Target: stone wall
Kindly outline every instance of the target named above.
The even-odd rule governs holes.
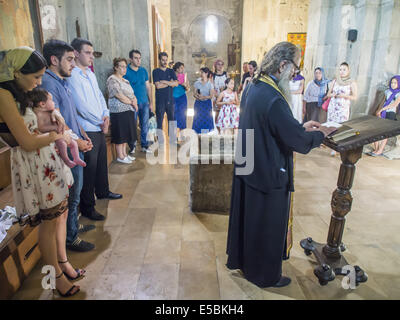
[[[247,61],[254,60],[259,64],[266,52],[270,49],[277,43],[283,41],[287,41],[287,33],[300,33],[307,32],[308,22],[308,5],[309,1],[301,0],[244,0],[243,5],[242,61]]]
[[[40,38],[38,37],[39,33],[37,29],[37,19],[34,5],[32,1],[26,0],[10,0],[6,1],[0,1],[0,60],[2,60],[7,50],[22,46],[29,46],[40,50]],[[3,143],[0,141],[0,172],[5,173],[3,178],[9,179],[9,174],[10,170],[9,165],[9,152]]]
[[[174,62],[180,61],[184,63],[190,81],[193,82],[199,77],[198,73],[201,63],[201,58],[193,58],[192,54],[200,53],[201,49],[205,49],[210,54],[206,61],[206,66],[211,68],[217,57],[225,60],[225,67],[228,67],[228,43],[232,43],[232,36],[234,42],[241,43],[242,31],[242,0],[171,0],[172,45],[174,48]],[[218,20],[218,42],[215,44],[205,42],[205,20],[210,15],[215,15]],[[237,65],[228,69],[234,71],[240,69],[240,57],[238,54]]]
[[[26,46],[35,47],[34,35],[31,15],[30,4],[28,0],[16,1],[18,0],[9,0],[7,1],[0,1],[0,51],[14,48],[20,46]]]
[[[102,56],[95,59],[94,66],[100,88],[104,91],[107,78],[112,70],[112,60],[116,57],[124,57],[128,58],[128,54],[131,49],[136,48],[142,52],[142,64],[148,71],[152,65],[151,60],[152,41],[151,30],[151,15],[148,11],[150,7],[148,0],[120,0],[116,1],[108,0],[39,0],[44,40],[55,38],[70,42],[77,36],[77,31],[79,27],[81,37],[88,39],[93,43],[95,51],[101,52]]]
[[[371,112],[376,109],[376,96],[387,84],[389,78],[394,74],[400,74],[400,0],[342,0],[338,1],[322,0],[310,0],[308,33],[304,72],[307,80],[311,80],[313,76],[313,69],[318,66],[324,67],[328,78],[334,78],[337,74],[340,63],[344,61],[348,62],[351,68],[351,75],[357,81],[359,98],[352,105],[351,117],[354,118]],[[357,41],[353,43],[347,40],[348,29],[356,29],[358,33]]]
[[[171,0],[149,0],[150,3],[156,7],[164,23],[165,31],[165,51],[168,53],[170,60],[172,56],[172,49],[171,28],[172,28],[171,23]]]

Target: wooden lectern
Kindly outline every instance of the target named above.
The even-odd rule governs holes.
[[[361,158],[364,145],[400,134],[400,121],[387,120],[372,116],[365,116],[343,123],[341,127],[331,136],[324,140],[323,144],[340,153],[342,163],[340,169],[338,178],[337,189],[333,192],[331,204],[332,212],[331,220],[326,244],[321,244],[314,241],[311,238],[303,239],[300,243],[306,255],[314,254],[319,264],[319,265],[314,271],[321,285],[325,285],[330,281],[334,280],[336,275],[348,275],[350,271],[348,264],[342,253],[346,248],[342,242],[342,238],[345,224],[345,216],[350,212],[353,199],[350,190],[352,186],[355,174],[355,164]],[[367,281],[367,276],[359,266],[354,266],[355,285]],[[346,137],[346,131],[353,135],[340,140],[336,137]]]

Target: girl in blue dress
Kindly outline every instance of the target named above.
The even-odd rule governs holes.
[[[211,131],[214,129],[214,124],[212,112],[212,99],[215,95],[214,86],[209,80],[210,70],[206,67],[200,69],[201,77],[195,82],[194,86],[195,90],[194,97],[196,101],[194,105],[194,116],[192,129],[196,131],[198,134],[202,133],[202,130]]]
[[[187,104],[187,98],[186,91],[190,88],[187,80],[187,76],[184,72],[184,63],[178,62],[172,67],[176,74],[179,84],[178,86],[173,88],[174,108],[175,118],[177,122],[178,134],[178,142],[180,139],[180,131],[186,128]]]

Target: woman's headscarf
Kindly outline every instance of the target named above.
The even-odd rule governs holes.
[[[320,92],[318,98],[318,107],[321,107],[323,103],[323,99],[326,94],[326,86],[329,81],[329,80],[325,78],[325,73],[323,68],[319,67],[318,67],[314,69],[314,74],[316,70],[320,70],[322,74],[322,76],[321,80],[316,80],[318,79],[314,78],[314,83],[320,88]]]
[[[400,91],[400,75],[396,75],[391,78],[389,82],[389,89],[391,92],[391,94],[389,98],[388,98],[383,106],[384,107],[388,106],[394,99],[395,101],[396,96]],[[391,87],[391,83],[393,79],[396,79],[398,84],[397,88],[396,89],[392,89]],[[381,117],[384,118],[386,117],[386,110],[382,112]]]
[[[341,65],[344,65],[348,67],[349,73],[347,77],[342,78],[340,75],[340,73],[336,79],[336,82],[341,86],[346,86],[351,85],[352,81],[351,76],[350,66],[349,68],[348,64],[345,63]]]
[[[0,63],[0,83],[3,82],[11,81],[15,79],[14,73],[22,69],[22,68],[28,60],[31,55],[34,51],[34,49],[27,47],[18,47],[7,52],[4,58]]]
[[[299,71],[294,78],[291,80],[296,81],[300,81],[305,79],[301,74]]]

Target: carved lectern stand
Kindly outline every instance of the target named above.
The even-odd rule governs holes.
[[[314,254],[319,264],[319,265],[314,271],[321,285],[325,285],[330,281],[334,280],[336,275],[348,275],[350,272],[348,267],[344,268],[348,264],[342,253],[346,248],[342,242],[343,233],[345,224],[345,216],[350,212],[353,199],[350,190],[352,186],[355,174],[355,164],[361,158],[364,145],[400,134],[400,121],[382,119],[372,116],[363,116],[363,117],[343,123],[341,128],[330,137],[325,139],[323,143],[335,151],[340,152],[342,164],[341,165],[338,178],[337,189],[333,192],[331,204],[332,212],[331,220],[326,244],[321,244],[314,241],[310,237],[299,242],[306,255]],[[356,281],[356,285],[367,281],[367,276],[359,266],[354,266]],[[343,136],[345,131],[350,132],[354,135],[338,141],[338,137]]]

